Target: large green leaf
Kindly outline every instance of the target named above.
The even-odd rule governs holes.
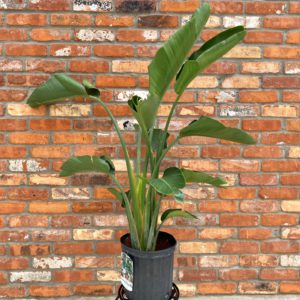
[[[158,151],[161,143],[162,143],[164,134],[164,131],[161,129],[153,129],[152,143],[152,147],[154,151]],[[167,140],[169,136],[169,133],[167,133],[167,135],[165,143],[163,147],[163,149],[167,148]]]
[[[203,4],[200,8],[195,11],[190,21],[174,33],[167,42],[164,43],[163,47],[159,49],[148,68],[149,74],[149,95],[147,99],[142,101],[139,101],[134,105],[129,104],[140,124],[147,129],[151,128],[153,126],[157,111],[163,97],[170,84],[182,66],[205,24],[209,18],[210,8],[208,4]]]
[[[62,101],[63,99],[75,97],[79,96],[86,97],[91,96],[98,97],[100,92],[87,81],[85,81],[81,84],[75,80],[63,74],[56,74],[42,85],[36,88],[27,100],[27,103],[32,107],[37,107],[41,105],[47,105],[56,103]]]
[[[248,134],[240,129],[228,127],[225,126],[221,123],[211,118],[202,116],[197,120],[194,121],[180,131],[179,136],[180,138],[188,136],[203,136],[215,138],[219,138],[225,140],[246,144],[255,144],[254,139]]]
[[[187,169],[183,169],[182,167],[181,171],[184,176],[187,183],[206,183],[215,186],[219,187],[220,186],[226,184],[226,183],[223,179],[219,177],[215,177],[207,174],[203,172],[195,171]]]
[[[198,219],[197,218],[197,217],[190,213],[186,211],[184,211],[180,209],[168,209],[163,213],[161,217],[161,221],[162,223],[166,221],[167,219],[175,217],[192,218]]]
[[[156,179],[150,179],[149,183],[157,192],[163,195],[169,195],[173,194],[174,195],[176,200],[179,201],[183,201],[184,195],[183,197],[183,193],[178,189],[185,187],[185,179],[183,175],[181,170],[175,167],[171,167],[171,168],[166,169],[163,175],[163,177]]]
[[[104,156],[90,156],[86,155],[84,156],[74,156],[69,159],[62,165],[61,169],[60,176],[68,176],[72,175],[76,173],[87,172],[99,172],[108,174],[112,174],[116,171],[112,162],[108,157]]]
[[[177,75],[176,79],[175,90],[177,94],[181,94],[191,81],[201,72],[211,64],[215,61],[220,58],[242,40],[245,36],[246,32],[243,26],[238,26],[224,31],[219,34],[202,45],[200,49],[194,52],[185,63],[180,71]]]
[[[188,23],[180,29],[176,31],[157,53],[155,57],[149,66],[149,88],[150,94],[154,94],[162,98],[162,97],[173,79],[181,67],[188,54],[206,23],[209,17],[210,12],[210,8],[208,4],[203,4],[200,8],[196,10],[191,19]]]

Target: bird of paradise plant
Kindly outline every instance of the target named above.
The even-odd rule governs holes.
[[[147,98],[143,99],[136,95],[129,100],[128,104],[137,122],[135,129],[137,136],[137,154],[133,165],[121,130],[116,119],[105,102],[102,101],[99,90],[86,80],[80,83],[63,74],[56,74],[44,84],[36,88],[28,99],[28,104],[32,107],[53,104],[62,100],[78,96],[88,97],[100,103],[111,120],[118,135],[124,153],[129,181],[129,190],[121,185],[116,176],[116,171],[113,163],[108,156],[74,156],[68,159],[62,166],[60,176],[69,176],[81,172],[99,172],[107,174],[111,177],[115,185],[110,190],[115,197],[122,203],[127,215],[130,233],[131,243],[133,248],[146,251],[155,250],[158,234],[164,222],[172,217],[197,218],[189,212],[179,209],[169,209],[163,212],[159,220],[161,201],[167,196],[173,196],[175,200],[181,202],[185,200],[182,190],[187,183],[205,183],[218,187],[226,183],[223,179],[205,173],[177,167],[169,167],[162,172],[161,163],[170,149],[182,138],[192,136],[200,136],[209,137],[247,144],[256,143],[251,136],[239,129],[224,126],[223,124],[211,118],[202,116],[185,127],[181,129],[173,141],[168,142],[170,122],[177,104],[189,83],[206,68],[230,50],[244,38],[246,31],[241,25],[224,31],[207,41],[197,50],[190,55],[191,50],[198,38],[210,15],[210,8],[208,4],[204,4],[195,11],[189,22],[175,32],[165,44],[160,48],[149,66],[149,93]],[[177,97],[173,104],[163,129],[156,127],[157,111],[167,90],[173,81]],[[146,144],[146,154],[142,155],[142,143]]]

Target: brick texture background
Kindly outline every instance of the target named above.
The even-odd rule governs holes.
[[[59,297],[110,295],[115,294],[119,283],[119,238],[126,230],[126,219],[121,208],[105,188],[110,184],[108,177],[83,175],[63,179],[56,176],[62,162],[72,154],[111,155],[118,169],[120,181],[126,183],[121,149],[111,124],[100,106],[83,99],[33,110],[24,101],[31,89],[45,81],[55,72],[65,72],[78,79],[88,78],[95,83],[121,124],[131,118],[126,102],[134,92],[144,95],[148,85],[147,67],[156,50],[188,17],[199,5],[199,0],[178,1],[174,0],[120,0],[101,2],[86,0],[0,0],[0,207],[0,297]],[[173,133],[199,115],[213,116],[228,124],[239,127],[251,133],[259,143],[254,146],[240,146],[232,143],[218,142],[211,138],[188,138],[170,152],[166,165],[175,164],[222,175],[228,180],[229,187],[222,189],[195,185],[185,189],[186,200],[183,206],[199,216],[199,220],[191,222],[179,219],[168,225],[167,230],[175,235],[179,242],[175,263],[175,278],[184,296],[211,294],[287,294],[300,293],[299,269],[300,265],[299,189],[300,181],[300,122],[299,118],[300,88],[300,1],[211,1],[212,15],[201,37],[204,42],[222,29],[242,24],[249,30],[245,40],[193,82],[183,97],[171,126]],[[161,107],[159,124],[163,124],[175,95],[170,91]],[[134,157],[136,140],[132,131],[125,134],[131,153]],[[179,206],[171,200],[163,203],[164,208]]]

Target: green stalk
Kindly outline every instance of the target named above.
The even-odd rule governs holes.
[[[138,232],[141,227],[141,225],[139,219],[139,214],[137,197],[136,192],[136,184],[135,179],[130,161],[130,159],[126,145],[125,141],[122,135],[121,131],[115,118],[107,106],[100,98],[96,97],[91,97],[97,100],[103,107],[108,114],[112,121],[117,133],[120,140],[121,144],[123,150],[126,163],[129,180],[131,189],[132,200],[133,204],[133,212],[134,210],[133,220],[135,219],[136,222],[135,225]],[[138,241],[138,249],[140,249],[140,242]],[[137,240],[138,240],[138,236],[137,235]]]
[[[141,165],[141,142],[142,134],[140,126],[138,130],[137,147],[137,152],[136,169],[136,174],[139,175],[140,175]]]
[[[181,94],[179,94],[174,102],[172,106],[166,122],[163,134],[163,137],[158,151],[157,154],[158,159],[156,163],[154,176],[155,176],[154,178],[158,176],[160,164],[162,159],[160,159],[160,157],[162,154],[163,148],[163,144],[164,146],[166,142],[169,125],[175,109],[178,102],[180,100]]]
[[[124,199],[125,203],[125,207],[127,216],[128,216],[128,222],[130,230],[130,236],[132,244],[133,247],[138,249],[142,249],[141,248],[140,242],[138,238],[138,234],[136,226],[132,213],[129,200],[121,185],[115,176],[116,175],[111,175],[111,176],[113,180],[116,184],[120,190]]]
[[[159,200],[155,202],[155,207],[153,215],[151,221],[150,231],[149,232],[147,244],[147,249],[145,250],[149,250],[153,249],[154,246],[155,248],[155,245],[153,245],[153,239],[156,233],[155,229],[156,229],[159,212],[161,200],[162,200],[162,196],[161,195]]]

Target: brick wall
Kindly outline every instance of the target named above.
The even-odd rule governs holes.
[[[66,72],[77,79],[88,78],[102,90],[102,99],[110,103],[110,107],[121,123],[131,118],[126,102],[134,91],[141,93],[147,88],[147,66],[158,47],[198,7],[199,0],[178,1],[174,0],[120,0],[101,2],[61,0],[0,0],[0,6],[0,162],[0,297],[64,297],[86,295],[93,296],[114,294],[118,285],[119,253],[119,238],[126,230],[126,220],[122,210],[106,189],[110,183],[107,177],[86,175],[69,178],[58,178],[57,173],[63,160],[74,154],[112,155],[119,171],[124,171],[124,164],[118,140],[102,108],[84,99],[33,110],[24,103],[29,90],[45,81],[55,72]],[[201,38],[206,40],[216,34],[220,29],[242,24],[249,29],[244,41],[194,81],[184,95],[171,128],[175,131],[199,115],[209,115],[250,132],[259,142],[256,146],[241,146],[230,143],[218,143],[212,138],[188,138],[172,150],[168,158],[170,163],[223,175],[229,183],[228,189],[217,189],[205,186],[186,187],[185,208],[198,214],[199,220],[191,222],[178,219],[167,227],[179,241],[175,265],[175,278],[183,295],[190,296],[206,294],[255,294],[300,293],[299,217],[300,207],[299,193],[300,177],[300,123],[299,118],[300,88],[300,15],[300,3],[296,1],[211,1],[212,15]],[[170,90],[161,108],[159,123],[163,123],[175,96]],[[135,135],[129,131],[125,134],[132,156],[135,151]],[[120,181],[126,183],[125,173],[119,172]],[[174,207],[175,203],[168,200],[163,207]]]

